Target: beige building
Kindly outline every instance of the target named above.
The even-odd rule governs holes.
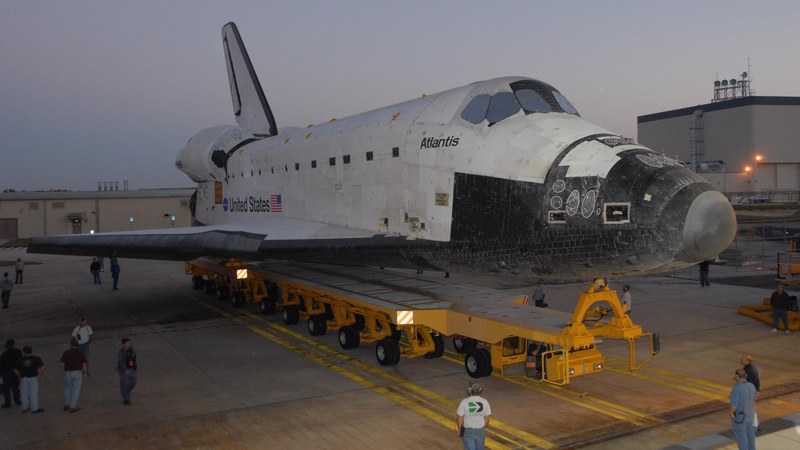
[[[148,190],[28,192],[0,193],[0,239],[6,240],[44,235],[77,234],[95,232],[128,231],[133,230],[191,226],[190,200],[195,189],[152,189]]]
[[[797,200],[796,194],[800,187],[800,97],[775,97],[747,96],[723,101],[646,115],[638,117],[638,141],[644,145],[663,152],[668,156],[684,161],[690,168],[701,174],[720,190],[729,194],[744,193],[757,193],[763,197],[777,200],[788,196],[787,200]]]

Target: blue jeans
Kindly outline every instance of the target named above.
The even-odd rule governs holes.
[[[130,402],[130,394],[133,389],[136,385],[137,381],[136,374],[136,370],[128,370],[126,375],[125,371],[119,371],[120,379],[120,384],[121,394],[124,401]]]
[[[100,272],[98,271],[94,271],[92,272],[94,280],[94,284],[103,284],[101,283]]]
[[[701,273],[700,277],[701,287],[709,287],[710,285],[709,277],[708,273]]]
[[[88,365],[89,353],[89,342],[85,342],[87,343],[79,344],[78,347],[79,351],[84,355],[84,358]]]
[[[752,421],[745,421],[738,423],[732,420],[732,426],[735,438],[739,449],[742,450],[755,450],[755,428],[753,425]]]
[[[484,448],[485,432],[484,428],[465,428],[463,437],[462,438],[462,442],[466,450],[483,450]]]
[[[65,371],[64,382],[64,404],[72,408],[76,407],[82,384],[82,373],[81,369],[76,371]]]
[[[784,326],[784,330],[789,330],[788,325],[788,310],[784,309],[773,309],[773,328],[778,328],[779,319],[783,322]]]
[[[21,401],[21,407],[23,411],[30,409],[31,411],[35,411],[39,409],[38,400],[38,377],[34,376],[35,377],[23,377],[20,379]]]

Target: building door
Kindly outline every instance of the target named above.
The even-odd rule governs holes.
[[[72,222],[72,234],[81,234],[81,220],[79,219],[73,219]]]
[[[11,240],[18,239],[18,218],[9,218],[7,219],[0,219],[0,239],[5,240]]]

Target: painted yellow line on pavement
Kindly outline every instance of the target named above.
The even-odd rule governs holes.
[[[330,354],[346,360],[363,370],[387,379],[412,391],[425,398],[431,399],[430,405],[445,405],[449,407],[448,414],[455,414],[458,403],[413,383],[407,380],[365,363],[302,334],[253,314],[251,318],[257,320],[274,329],[278,330]],[[494,418],[490,423],[490,428],[496,428],[519,439],[529,444],[533,444],[543,448],[555,448],[554,444],[534,435]]]
[[[715,383],[689,376],[659,369],[642,369],[635,371],[606,365],[606,369],[618,373],[646,381],[659,384],[715,400],[726,402],[728,401],[730,388]]]
[[[584,397],[579,393],[551,384],[544,384],[530,378],[501,377],[498,375],[494,374],[492,375],[504,380],[544,394],[573,404],[632,424],[638,426],[663,422],[663,420],[653,416],[616,404],[594,397]],[[444,358],[452,362],[461,363],[448,352]]]
[[[300,354],[385,397],[449,429],[455,429],[455,411],[457,403],[453,401],[389,373],[371,366],[305,336],[253,314],[245,312],[232,313],[224,309],[201,302],[206,307],[238,323],[256,333],[274,342]],[[373,374],[379,375],[410,390],[403,395],[392,392],[389,388],[379,386],[373,382],[351,371],[336,365],[297,346],[276,335],[248,322],[245,318],[258,321],[281,333],[285,333],[305,344],[347,361],[361,369]],[[488,435],[495,428],[522,440],[525,446],[534,445],[544,448],[555,448],[554,444],[493,418],[487,431]],[[488,436],[486,440],[486,448],[497,449],[518,448],[521,444],[499,435],[500,437],[510,441],[514,445],[508,446]],[[416,392],[415,399],[425,398],[424,402],[439,409],[443,405],[451,406],[450,410],[441,413],[413,402],[408,392]]]

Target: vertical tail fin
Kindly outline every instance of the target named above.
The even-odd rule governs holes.
[[[276,135],[278,132],[275,120],[236,26],[233,21],[223,26],[222,31],[223,43],[235,117],[239,126],[255,135],[268,136]]]

